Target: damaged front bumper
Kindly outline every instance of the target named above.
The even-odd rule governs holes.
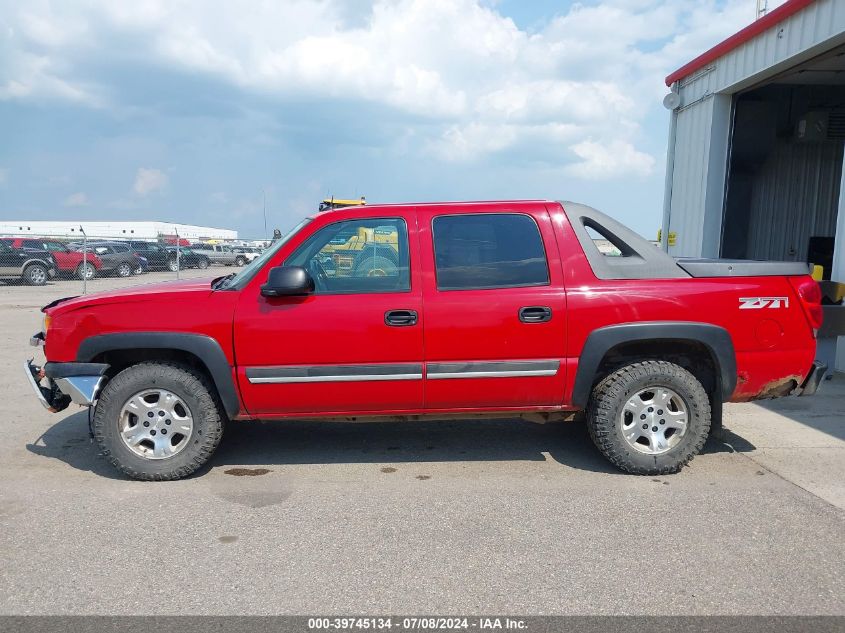
[[[106,379],[107,364],[66,362],[62,363],[48,362],[42,368],[35,365],[32,360],[24,361],[23,368],[30,386],[41,404],[50,412],[58,412],[68,407],[71,402],[84,406],[93,406]],[[37,334],[31,341],[43,340],[43,335],[39,338]]]
[[[51,412],[57,412],[66,408],[70,403],[70,397],[60,392],[55,384],[50,381],[50,385],[46,387],[42,385],[45,375],[43,369],[33,364],[31,360],[25,360],[23,364],[24,372],[32,389],[42,406]]]

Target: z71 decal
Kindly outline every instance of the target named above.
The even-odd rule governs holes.
[[[781,308],[789,308],[789,297],[747,297],[745,298],[739,298],[740,304],[740,309],[757,309],[770,308],[774,309]]]

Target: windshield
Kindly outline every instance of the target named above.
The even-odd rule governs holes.
[[[292,238],[305,226],[311,222],[312,218],[306,218],[298,224],[280,239],[276,241],[261,254],[239,272],[226,280],[225,282],[216,289],[238,290],[242,289],[264,266],[278,251],[282,247]]]

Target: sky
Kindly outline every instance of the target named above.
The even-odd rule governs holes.
[[[0,219],[63,220],[162,220],[237,229],[242,237],[263,237],[265,199],[268,231],[286,229],[314,211],[322,197],[366,197],[369,203],[532,198],[577,200],[605,211],[649,238],[655,236],[661,217],[669,115],[662,105],[667,74],[754,20],[756,0],[377,0],[256,0],[232,2],[202,0],[0,0]],[[784,0],[768,0],[770,10]]]

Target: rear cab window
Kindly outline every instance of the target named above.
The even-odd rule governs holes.
[[[539,228],[532,216],[516,213],[476,213],[464,215],[444,215],[433,218],[432,227],[437,287],[441,291],[478,289],[490,289],[549,285],[550,281],[547,258]]]

